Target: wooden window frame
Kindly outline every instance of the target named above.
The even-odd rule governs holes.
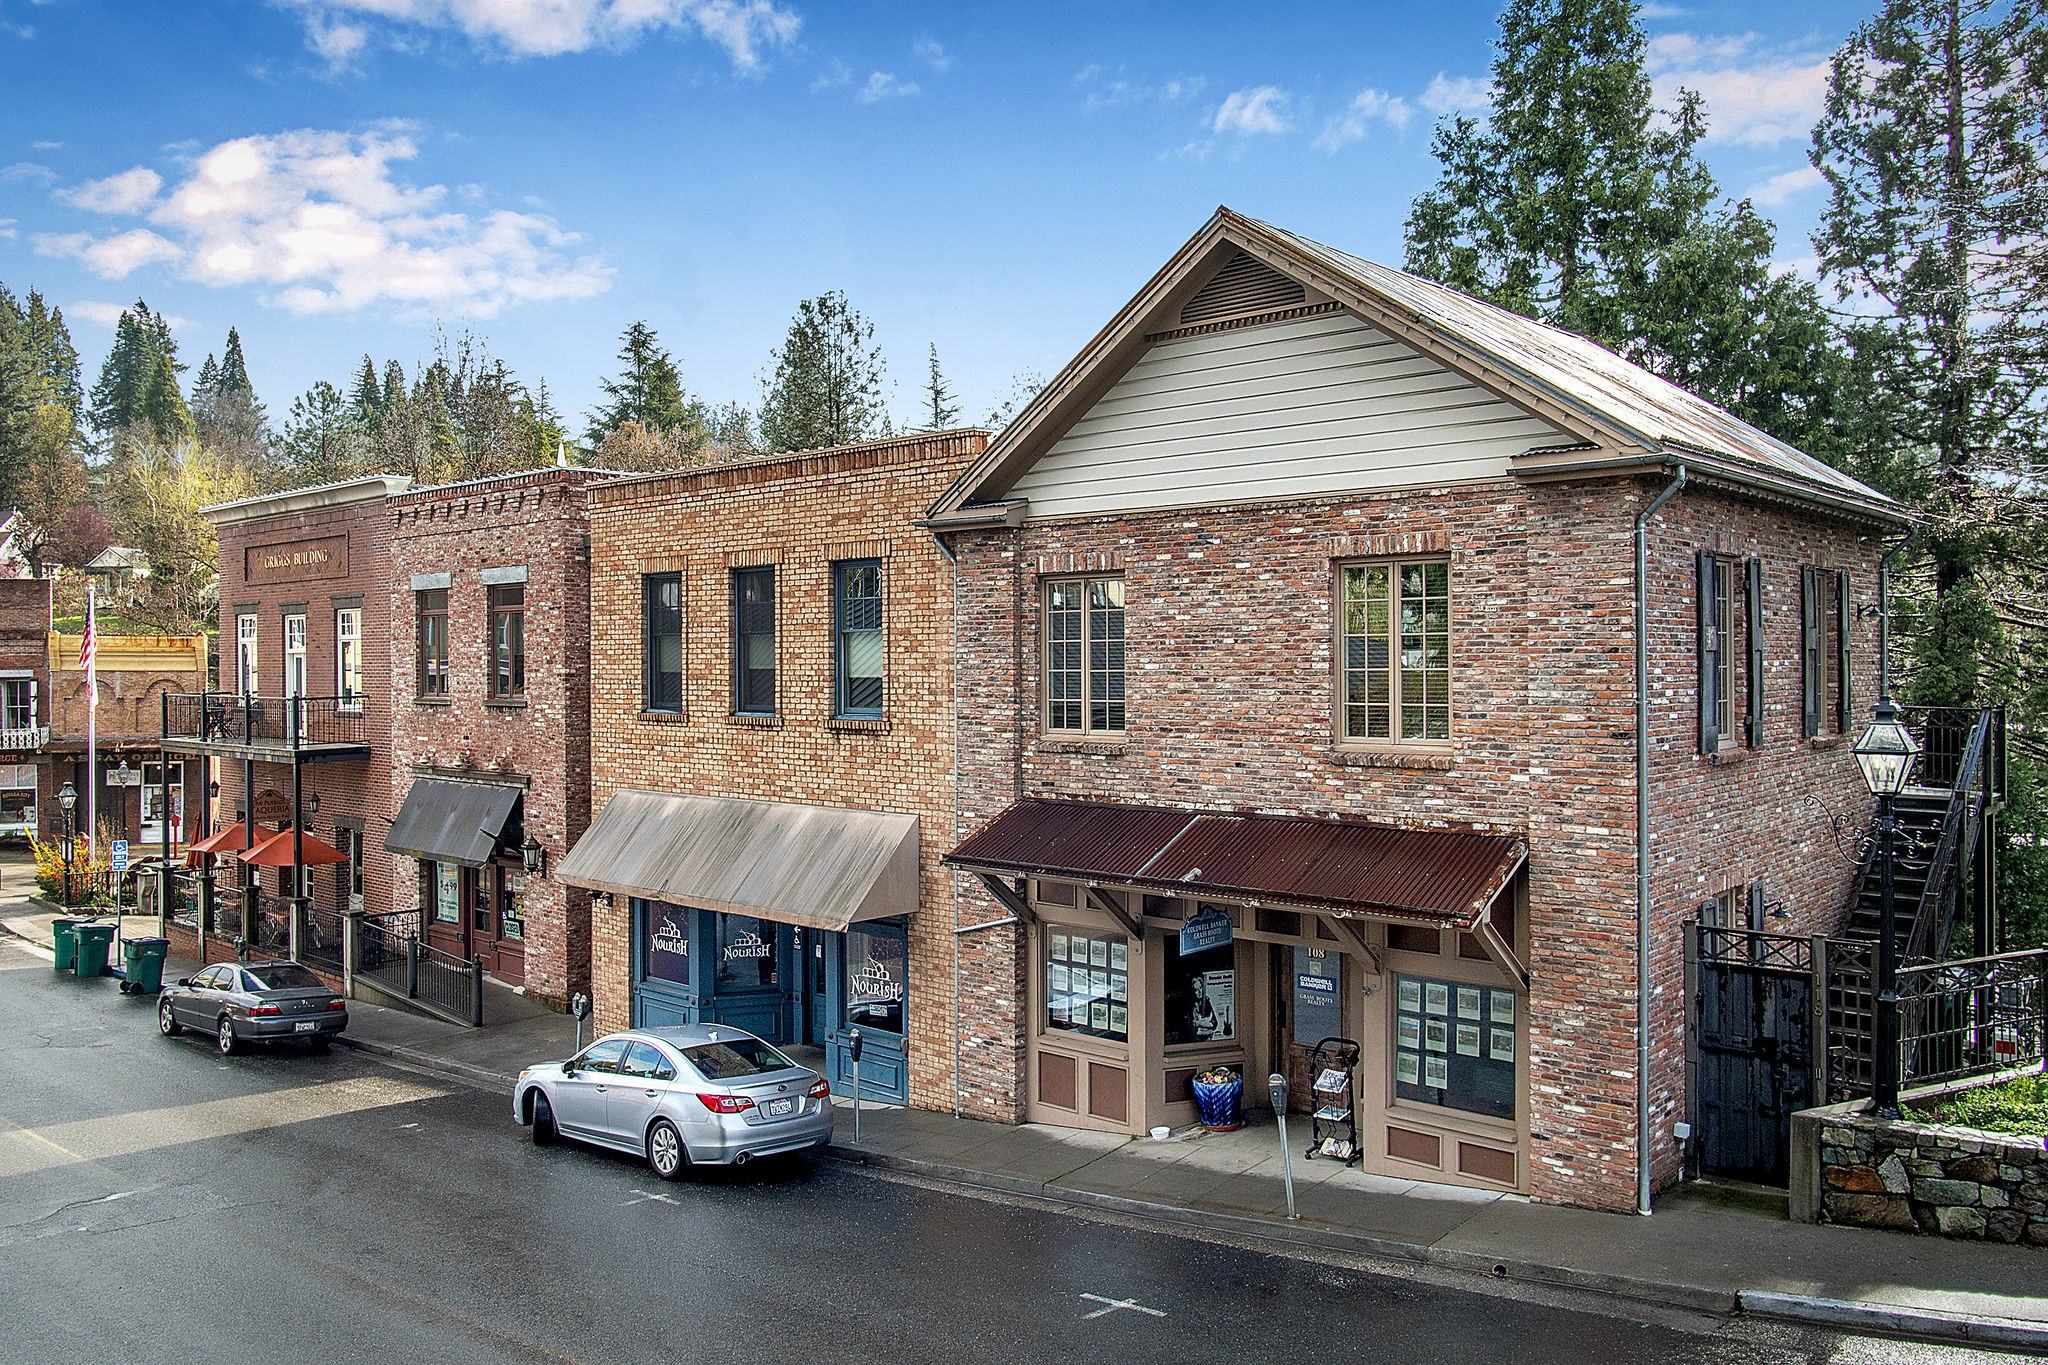
[[[779,690],[777,565],[738,567],[730,571],[730,596],[732,620],[731,643],[731,711],[733,715],[772,716],[778,714]],[[765,632],[744,630],[742,623],[742,590],[749,577],[764,575],[768,586],[769,629]],[[745,663],[746,641],[765,633],[768,640],[768,696],[765,707],[749,694],[747,674],[761,671],[746,668]]]
[[[450,696],[450,655],[448,646],[449,588],[419,590],[415,593],[416,613],[416,695],[421,698],[440,699]],[[437,598],[440,605],[430,605]]]
[[[487,693],[494,700],[512,700],[524,697],[526,690],[525,604],[525,583],[494,585],[487,588],[487,646],[490,665]],[[516,618],[516,641],[511,637]],[[509,600],[516,594],[517,601]]]
[[[260,690],[260,630],[259,613],[238,613],[236,639],[237,661],[236,691],[240,695],[256,695]]]
[[[31,678],[4,679],[4,685],[0,685],[0,727],[9,730],[24,730],[36,728],[36,694],[35,679]],[[25,718],[17,725],[13,695],[15,688],[22,690]]]
[[[881,719],[885,716],[888,687],[886,613],[886,592],[882,561],[877,557],[836,562],[832,564],[832,606],[834,634],[834,717],[841,719]],[[852,678],[850,663],[854,636],[875,636],[884,654],[879,680],[881,691],[873,705],[854,705],[850,698]],[[867,603],[868,598],[849,598],[847,586],[855,574],[870,570],[874,573],[874,624],[870,627],[849,627],[847,609],[850,602]]]
[[[1332,659],[1334,673],[1332,723],[1336,748],[1352,751],[1450,751],[1457,735],[1455,696],[1457,671],[1455,590],[1452,580],[1452,560],[1446,555],[1339,560],[1333,566],[1334,637]],[[1401,666],[1399,616],[1402,570],[1412,567],[1444,569],[1444,671],[1448,691],[1444,705],[1444,735],[1429,736],[1426,701],[1422,735],[1407,735],[1404,716],[1403,674],[1412,671]],[[1350,685],[1353,671],[1348,662],[1350,632],[1347,628],[1351,600],[1346,586],[1349,572],[1385,568],[1388,572],[1387,625],[1387,736],[1349,734]],[[1425,610],[1429,598],[1425,584]]]
[[[307,696],[306,690],[311,681],[308,614],[302,611],[281,614],[282,663],[281,684],[281,696],[289,698]],[[292,690],[294,660],[299,664],[299,684],[297,692]],[[296,623],[297,647],[293,647],[294,623]]]
[[[683,659],[684,621],[682,573],[678,572],[644,574],[642,578],[643,649],[643,684],[642,707],[644,712],[668,715],[681,715],[683,711],[684,674]],[[673,705],[664,704],[657,685],[657,643],[668,636],[668,632],[656,632],[656,595],[661,588],[672,583],[676,588],[675,628],[673,635],[676,641],[675,695]]]
[[[1129,730],[1128,666],[1128,597],[1123,575],[1110,573],[1047,578],[1040,586],[1039,601],[1043,626],[1039,660],[1044,676],[1040,713],[1045,734],[1064,738],[1123,737]],[[1095,667],[1095,588],[1115,584],[1117,603],[1099,610],[1116,612],[1116,633],[1113,640],[1106,632],[1100,641],[1104,646],[1105,666]],[[1067,588],[1079,588],[1081,601],[1078,608],[1059,608],[1057,614],[1078,616],[1081,631],[1078,641],[1054,638],[1054,593]],[[1054,698],[1053,676],[1056,671],[1063,675],[1079,675],[1080,696]],[[1079,643],[1079,667],[1054,667],[1054,646]],[[1079,726],[1063,724],[1055,707],[1073,707]],[[1112,642],[1116,648],[1117,667],[1109,668],[1107,659]],[[1108,682],[1115,675],[1114,696]],[[1112,714],[1121,723],[1109,724]]]
[[[360,711],[363,705],[362,632],[362,607],[335,608],[335,651],[337,710],[353,712]],[[344,620],[352,621],[353,630],[344,630]]]

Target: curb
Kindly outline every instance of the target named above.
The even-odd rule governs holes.
[[[1099,1208],[1157,1222],[1237,1234],[1288,1244],[1344,1251],[1458,1271],[1486,1278],[1574,1289],[1725,1315],[1743,1315],[1937,1342],[2048,1352],[2048,1325],[2011,1319],[1962,1316],[1927,1310],[1759,1290],[1728,1290],[1509,1259],[1309,1224],[1286,1225],[1250,1216],[1192,1209],[1082,1190],[1064,1189],[1035,1179],[1000,1175],[919,1158],[873,1152],[834,1143],[825,1154],[844,1163],[902,1171],[956,1185],[1036,1198],[1052,1203]]]
[[[402,1063],[409,1067],[441,1075],[470,1084],[511,1093],[516,1083],[516,1077],[439,1057],[407,1047],[351,1037],[344,1032],[333,1039],[339,1045],[374,1056]]]

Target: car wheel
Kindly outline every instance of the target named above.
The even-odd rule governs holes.
[[[649,1129],[646,1147],[646,1160],[655,1173],[664,1180],[675,1180],[681,1177],[688,1163],[687,1154],[678,1130],[667,1119],[658,1119]]]
[[[224,1013],[219,1019],[217,1037],[218,1049],[223,1056],[234,1055],[239,1049],[239,1042],[235,1035],[232,1018]]]
[[[545,1094],[536,1092],[532,1100],[532,1142],[538,1146],[552,1145],[558,1135],[550,1102]]]
[[[175,1037],[184,1030],[175,1017],[171,1001],[167,998],[160,1001],[158,1013],[159,1032],[166,1037]]]

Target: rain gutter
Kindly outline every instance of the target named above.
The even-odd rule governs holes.
[[[1636,705],[1637,1025],[1637,1158],[1638,1214],[1651,1214],[1651,1140],[1650,1021],[1651,884],[1650,865],[1648,624],[1647,547],[1648,523],[1687,483],[1686,465],[1677,464],[1672,481],[1634,519],[1635,586],[1634,598]]]

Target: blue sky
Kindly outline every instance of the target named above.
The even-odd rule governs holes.
[[[840,287],[871,320],[891,366],[893,411],[910,415],[931,343],[972,419],[985,415],[1021,371],[1050,374],[1082,345],[1219,203],[1395,265],[1408,201],[1434,179],[1429,130],[1452,108],[1483,108],[1497,4],[1113,5],[822,4],[777,0],[0,0],[0,280],[19,293],[32,284],[65,308],[93,379],[120,306],[141,297],[171,318],[193,365],[238,325],[258,392],[276,417],[317,377],[343,382],[365,352],[414,364],[432,354],[436,329],[475,331],[528,382],[540,378],[579,426],[628,322],[645,317],[677,357],[693,393],[749,402],[798,299]],[[1876,3],[1728,3],[1646,4],[1657,85],[1701,88],[1715,126],[1707,157],[1730,193],[1751,193],[1780,224],[1780,258],[1798,263],[1822,200],[1804,158],[1831,51]]]

